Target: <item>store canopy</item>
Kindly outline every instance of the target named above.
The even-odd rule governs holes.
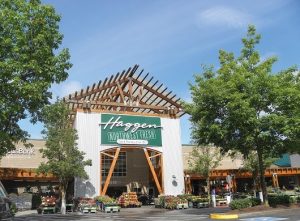
[[[130,112],[160,115],[167,115],[176,118],[180,117],[185,114],[180,103],[180,99],[157,80],[149,76],[149,73],[143,76],[143,70],[138,71],[139,66],[136,65],[121,72],[106,78],[106,79],[73,93],[63,98],[64,102],[66,102],[71,110],[71,116],[73,119],[78,109],[81,109],[86,111],[121,112]]]
[[[291,167],[290,155],[288,154],[283,154],[280,159],[274,162],[274,164],[280,167]]]

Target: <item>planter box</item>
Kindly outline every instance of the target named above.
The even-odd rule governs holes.
[[[73,212],[74,210],[74,204],[66,204],[66,212]]]
[[[81,210],[82,213],[96,213],[96,207],[82,207]]]
[[[201,203],[197,203],[197,208],[205,208],[209,207],[209,206],[208,202],[199,202]]]
[[[55,207],[42,207],[41,210],[42,210],[42,214],[49,213],[55,213],[55,209],[56,211]]]
[[[188,207],[188,203],[184,203],[182,204],[177,204],[176,210],[177,209],[187,209]]]
[[[118,206],[107,206],[103,208],[105,209],[101,211],[104,211],[102,212],[109,213],[120,212],[120,207]]]
[[[217,200],[216,205],[219,206],[226,206],[227,205],[227,201],[225,200]]]

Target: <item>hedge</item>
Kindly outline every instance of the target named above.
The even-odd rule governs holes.
[[[261,204],[261,203],[260,199],[256,198],[247,198],[243,199],[237,199],[232,201],[229,205],[232,210],[236,209],[240,209],[256,206]]]
[[[273,197],[273,195],[268,197],[269,205],[273,207],[276,207],[278,205],[285,205],[289,206],[289,205],[297,202],[297,199],[288,195],[274,195]]]

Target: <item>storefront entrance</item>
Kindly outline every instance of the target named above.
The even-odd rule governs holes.
[[[156,150],[144,147],[125,146],[108,149],[100,152],[100,195],[107,195],[117,197],[123,193],[121,192],[135,192],[139,195],[147,195],[156,196],[163,193],[163,186],[162,153]]]

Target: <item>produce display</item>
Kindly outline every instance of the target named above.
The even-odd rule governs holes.
[[[54,196],[43,196],[41,200],[42,200],[42,202],[39,208],[38,209],[38,213],[49,213],[47,212],[55,213],[56,209],[56,202],[57,198]]]
[[[139,207],[143,204],[142,203],[138,201],[138,198],[136,192],[127,192],[129,193],[124,193],[120,196],[118,200],[118,204],[123,208],[130,207]]]
[[[91,198],[79,198],[79,202],[78,206],[79,210],[83,213],[96,213],[97,208],[96,204],[96,200]]]
[[[115,199],[105,195],[106,196],[101,196],[95,197],[96,203],[97,201],[98,208],[100,211],[105,212],[120,212],[120,207]]]

